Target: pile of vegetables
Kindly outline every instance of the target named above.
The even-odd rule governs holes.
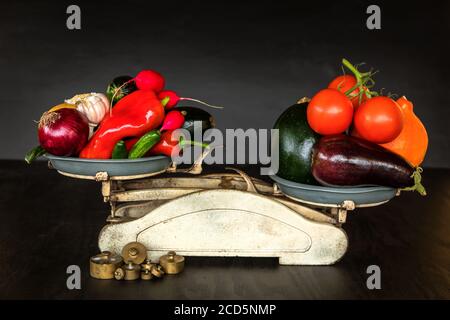
[[[285,110],[275,123],[275,128],[280,129],[279,136],[280,165],[278,175],[283,178],[300,183],[338,186],[380,185],[416,191],[422,195],[427,194],[421,183],[422,163],[426,154],[428,143],[427,131],[418,117],[413,113],[413,103],[403,96],[395,100],[392,96],[385,96],[374,91],[373,71],[362,72],[344,58],[343,66],[352,73],[338,76],[329,83],[328,87],[317,92],[310,100],[306,98]]]
[[[380,185],[416,191],[425,196],[426,192],[421,183],[422,163],[427,152],[428,138],[425,127],[413,111],[413,103],[403,96],[395,100],[392,96],[382,95],[373,90],[375,83],[373,79],[375,71],[362,72],[344,58],[342,64],[351,73],[338,76],[329,83],[328,87],[319,91],[310,99],[304,98],[283,112],[275,123],[275,128],[279,129],[280,177],[296,182],[332,186]],[[88,159],[134,159],[146,156],[159,155],[171,156],[180,152],[185,145],[202,144],[195,141],[175,139],[172,134],[175,129],[186,128],[193,136],[194,121],[200,121],[203,131],[214,126],[214,120],[208,112],[194,107],[176,107],[180,101],[193,101],[215,108],[220,108],[192,98],[180,97],[174,90],[165,90],[165,77],[153,70],[143,70],[134,77],[123,76],[115,77],[107,87],[106,94],[98,93],[79,94],[44,112],[38,123],[39,145],[30,151],[25,158],[28,163],[46,153],[58,156],[78,157]]]
[[[198,102],[214,108],[220,108],[192,98],[179,97],[175,91],[169,90],[164,90],[165,80],[161,74],[153,70],[143,70],[134,77],[126,76],[120,76],[113,79],[106,89],[106,94],[98,93],[79,94],[48,110],[41,117],[38,123],[38,130],[39,146],[35,147],[24,157],[29,164],[35,159],[46,153],[58,156],[77,157],[88,159],[133,159],[153,155],[162,155],[171,156],[174,152],[179,153],[185,145],[198,144],[194,141],[182,140],[174,140],[171,132],[182,127],[191,132],[195,121],[200,121],[203,131],[214,126],[214,120],[208,112],[195,107],[176,107],[179,102],[185,100]]]

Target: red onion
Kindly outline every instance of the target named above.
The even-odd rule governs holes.
[[[38,134],[40,145],[48,152],[57,156],[77,156],[88,141],[89,131],[88,118],[75,109],[64,108],[53,111],[44,113],[39,121],[38,130]]]

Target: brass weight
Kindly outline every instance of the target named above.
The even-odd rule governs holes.
[[[150,270],[142,270],[141,273],[141,279],[144,280],[151,280],[153,277],[152,272],[151,274]]]
[[[144,245],[138,242],[131,242],[129,243],[123,247],[122,252],[122,257],[125,263],[130,263],[138,264],[138,265],[144,262],[147,257],[147,250]]]
[[[141,270],[145,271],[146,270],[151,271],[152,267],[156,266],[155,265],[154,263],[151,263],[151,261],[147,259],[146,260],[145,262],[141,264]]]
[[[130,263],[124,265],[116,270],[114,275],[117,280],[136,280],[140,278],[140,273],[141,269],[139,265],[129,262]]]
[[[183,256],[177,255],[174,251],[170,251],[165,255],[160,258],[160,264],[151,263],[147,256],[147,250],[144,245],[138,242],[130,242],[122,249],[122,257],[118,256],[106,251],[90,258],[90,273],[92,277],[99,279],[135,280],[139,279],[146,280],[150,280],[154,277],[158,278],[162,278],[165,273],[170,274],[177,274],[183,271],[185,260]],[[123,265],[124,260],[125,264]]]
[[[123,264],[123,261],[121,257],[117,255],[113,255],[111,252],[105,251],[90,258],[90,276],[97,279],[112,279],[115,277],[114,274],[117,268]]]
[[[124,278],[125,274],[125,272],[122,267],[120,267],[116,269],[114,273],[114,278],[117,280],[122,280]]]
[[[154,265],[151,269],[151,271],[150,271],[152,275],[158,278],[162,278],[165,272],[161,266],[162,265]]]
[[[174,251],[170,251],[166,254],[168,255],[163,255],[160,259],[160,264],[166,274],[177,274],[183,271],[185,262],[185,258],[181,255],[177,255]]]

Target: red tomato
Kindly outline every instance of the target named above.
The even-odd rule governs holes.
[[[361,104],[355,113],[354,123],[357,134],[361,137],[369,141],[376,143],[387,143],[395,139],[400,133],[403,127],[403,115],[397,103],[393,100],[384,96],[380,96],[369,99]]]
[[[352,121],[353,113],[353,107],[351,101],[341,92],[335,89],[323,89],[314,96],[309,103],[307,109],[307,119],[310,126],[314,131],[322,135],[328,135],[342,133],[349,127]]]
[[[336,89],[344,93],[351,89],[357,82],[355,77],[351,75],[343,75],[339,76],[334,79],[329,83],[328,88],[335,89]],[[356,111],[356,109],[359,105],[359,98],[358,94],[360,90],[357,88],[351,92],[350,95],[352,103]],[[362,102],[366,100],[367,98],[364,94],[362,97]]]

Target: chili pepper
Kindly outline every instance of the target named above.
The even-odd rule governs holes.
[[[180,141],[176,139],[172,139],[172,136],[173,130],[162,132],[159,142],[153,146],[147,154],[148,155],[165,155],[170,157],[172,154],[172,152],[179,152],[180,150],[180,146],[179,148]]]
[[[130,159],[135,159],[140,158],[146,154],[160,139],[162,133],[158,130],[152,130],[141,137],[132,147],[128,155],[129,160]]]
[[[126,159],[128,156],[128,151],[126,147],[125,143],[123,140],[119,140],[121,141],[117,142],[113,150],[111,159]]]
[[[164,109],[154,92],[150,91],[137,90],[126,96],[119,101],[111,111],[111,114],[106,116],[100,124],[94,135],[80,153],[80,158],[84,158],[107,159],[111,158],[112,152],[116,143],[123,138],[140,136],[147,132],[160,126],[164,118]]]
[[[136,137],[134,138],[130,138],[125,140],[125,145],[128,152],[129,152],[134,145],[139,139],[141,137]]]
[[[165,117],[162,125],[159,130],[153,130],[147,133],[141,137],[138,141],[128,142],[128,147],[129,151],[128,158],[130,159],[134,159],[142,157],[160,140],[161,133],[169,130],[172,131],[181,127],[184,123],[184,116],[182,112],[173,110],[169,112]],[[164,102],[161,103],[164,105]]]
[[[146,156],[159,155],[166,155],[170,156],[171,155],[170,150],[166,150],[168,151],[163,153],[161,147],[167,145],[170,140],[171,135],[173,131],[167,131],[162,133],[157,144],[156,144],[144,155]],[[125,140],[125,146],[129,153],[131,150],[134,146],[139,140],[139,138],[133,138]],[[178,140],[174,140],[173,143],[175,147],[179,142]]]
[[[179,140],[172,136],[173,130],[162,132],[159,142],[154,145],[146,155],[165,155],[170,157],[173,155],[178,155],[183,148],[188,145],[197,145],[206,148],[208,147],[208,144],[195,141],[185,140],[181,136]]]

